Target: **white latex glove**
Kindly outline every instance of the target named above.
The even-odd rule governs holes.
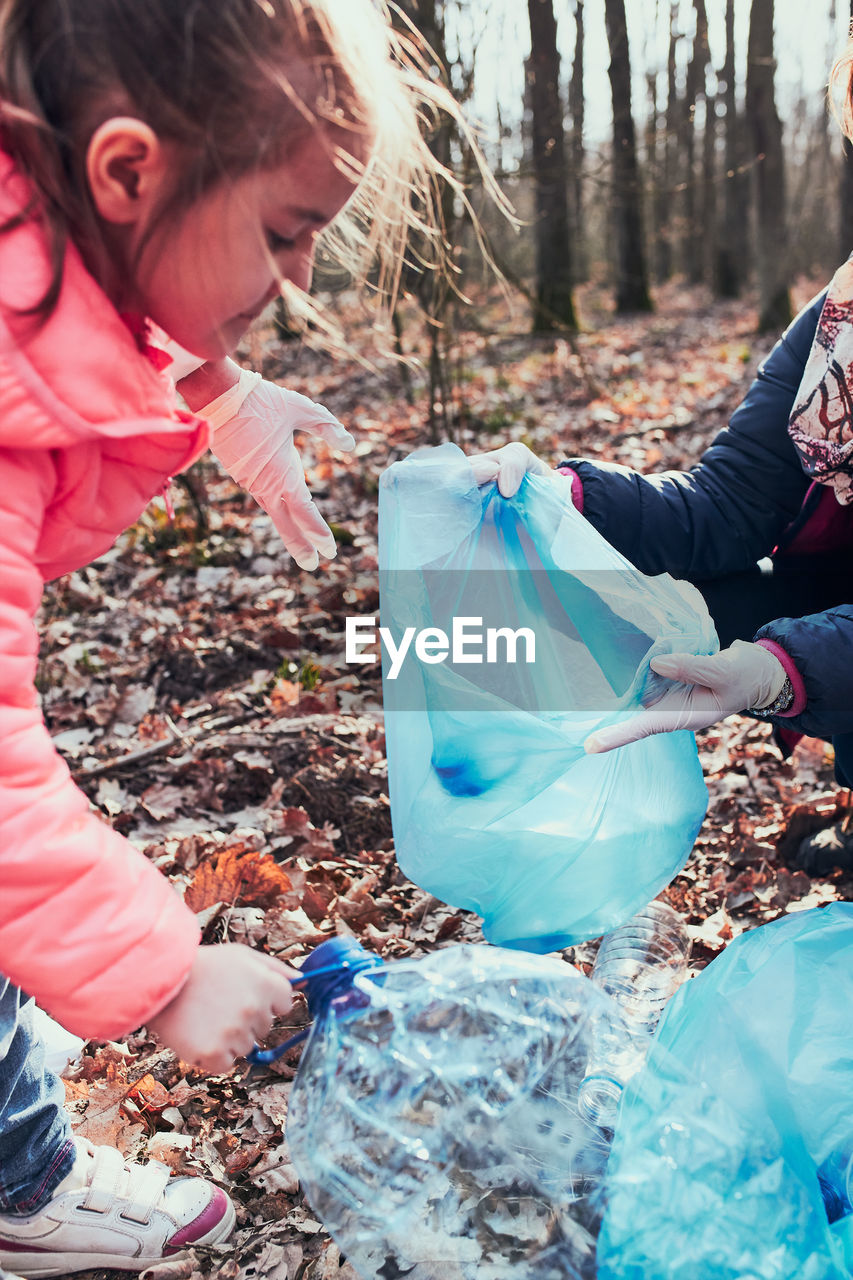
[[[260,375],[244,369],[238,382],[198,413],[209,421],[213,429],[212,450],[228,472],[270,516],[290,554],[302,569],[316,569],[320,553],[331,559],[337,553],[334,537],[311,497],[292,435],[297,429],[322,437],[333,449],[352,450],[355,439],[325,407],[300,394],[262,379]]]
[[[481,485],[496,480],[501,494],[505,497],[512,497],[517,491],[526,472],[545,475],[551,474],[551,469],[526,446],[520,442],[513,442],[498,449],[484,453],[471,455],[469,459],[477,484]]]
[[[292,1005],[291,981],[300,976],[280,961],[242,944],[200,946],[186,983],[168,1005],[148,1022],[149,1028],[184,1061],[210,1072],[221,1073],[230,1070],[236,1059],[249,1053],[255,1043],[264,1041],[275,1017],[286,1016]]]
[[[659,674],[682,683],[665,692],[656,702],[629,720],[598,730],[585,741],[586,753],[604,752],[657,733],[686,729],[695,731],[706,728],[719,720],[748,708],[769,706],[781,692],[787,674],[778,659],[761,645],[737,640],[727,649],[710,656],[683,654],[660,655],[651,660],[650,667]]]

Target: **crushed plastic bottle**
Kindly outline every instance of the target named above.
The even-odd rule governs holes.
[[[685,925],[678,914],[664,902],[654,901],[601,941],[591,975],[592,981],[613,998],[623,1011],[625,1034],[602,1023],[594,1032],[593,1048],[580,1089],[579,1104],[581,1114],[593,1124],[613,1128],[624,1086],[641,1068],[665,1006],[686,976],[691,943]]]
[[[593,1280],[596,1243],[601,1210],[597,1196],[609,1146],[603,1133],[581,1119],[576,1102],[595,1026],[620,1022],[619,1008],[580,973],[562,961],[473,945],[452,946],[421,958],[381,965],[351,939],[337,939],[318,948],[303,965],[309,1003],[315,1018],[289,1102],[287,1136],[292,1158],[310,1204],[364,1280],[412,1274],[412,1280],[475,1280]],[[352,967],[329,984],[328,971],[334,960]],[[323,970],[322,984],[312,987],[310,969]]]

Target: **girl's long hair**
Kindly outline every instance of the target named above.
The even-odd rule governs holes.
[[[377,294],[389,300],[396,294],[407,238],[416,230],[421,258],[430,244],[434,264],[444,253],[437,189],[440,180],[454,181],[431,152],[426,135],[440,112],[451,112],[468,132],[450,93],[429,75],[429,57],[413,28],[394,31],[387,8],[370,0],[91,0],[0,0],[0,143],[31,180],[33,195],[27,208],[0,227],[1,234],[33,216],[42,220],[48,233],[52,266],[49,288],[30,310],[37,323],[47,318],[57,302],[67,241],[71,238],[98,279],[106,272],[105,247],[85,175],[85,150],[94,130],[112,115],[131,114],[143,120],[182,157],[171,192],[157,215],[160,228],[215,184],[282,161],[316,129],[333,139],[341,167],[354,167],[358,193],[323,238],[325,256],[346,267],[357,281],[370,276]],[[372,140],[367,165],[359,168],[347,149],[347,138],[355,133]]]
[[[828,87],[828,97],[830,107],[846,137],[853,142],[853,22],[851,25],[848,42],[844,50],[834,63],[830,72]]]

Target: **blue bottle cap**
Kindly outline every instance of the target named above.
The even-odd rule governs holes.
[[[310,1012],[314,1019],[323,1014],[332,1000],[344,993],[351,987],[356,973],[383,966],[380,956],[366,950],[354,937],[335,937],[322,943],[309,953],[300,969],[305,985],[305,992]]]

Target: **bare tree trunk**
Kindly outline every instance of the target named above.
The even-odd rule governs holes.
[[[496,121],[497,125],[496,154],[496,161],[495,170],[497,178],[503,178],[505,174],[504,149],[504,143],[507,133],[502,114],[500,98],[498,95],[495,103]]]
[[[443,438],[452,438],[454,425],[450,378],[448,371],[448,352],[453,340],[454,314],[454,294],[445,272],[425,269],[414,276],[411,289],[417,298],[429,329],[428,392],[428,421],[431,443],[438,444]],[[417,26],[436,58],[436,71],[444,80],[448,78],[444,22],[444,0],[400,0],[400,8]],[[451,169],[454,126],[451,117],[442,116],[430,137],[429,146],[442,165]],[[442,182],[440,190],[440,210],[445,237],[452,243],[456,216],[453,190],[447,182]],[[402,349],[402,331],[398,315],[395,328],[398,347]],[[413,256],[417,260],[417,247]]]
[[[843,143],[843,165],[840,184],[840,195],[839,260],[844,261],[853,251],[853,145],[849,139],[845,137]],[[853,22],[853,0],[851,0],[851,22]]]
[[[661,155],[665,149],[665,138],[662,146],[658,128],[658,78],[656,68],[646,71],[647,113],[645,136],[645,151],[644,166],[649,188],[648,207],[650,216],[648,234],[651,251],[652,269],[655,273],[659,250],[660,220],[664,206],[662,195],[662,175]]]
[[[677,203],[676,194],[678,163],[678,102],[676,72],[678,4],[673,1],[670,6],[670,33],[667,66],[667,94],[662,172],[657,189],[658,198],[655,203],[656,238],[655,243],[655,273],[658,280],[662,282],[671,276],[674,269],[672,246],[672,212]]]
[[[573,281],[568,204],[568,177],[564,142],[563,113],[559,90],[560,60],[557,44],[557,29],[552,0],[528,0],[531,41],[531,54],[528,65],[533,123],[533,154],[536,191],[536,300],[533,318],[533,331],[550,331],[559,326],[577,327],[572,294]]]
[[[698,248],[702,262],[702,279],[709,282],[713,279],[714,263],[713,251],[718,214],[716,92],[706,91],[704,95],[705,107],[705,121],[703,137],[701,238]]]
[[[575,280],[586,280],[588,272],[583,203],[583,183],[585,160],[584,137],[585,113],[584,80],[584,0],[576,0],[575,18],[576,22],[576,33],[572,72],[569,84],[568,101],[571,126],[572,235],[574,250],[573,256]]]
[[[684,149],[686,170],[685,189],[684,259],[688,278],[692,284],[700,284],[704,277],[704,247],[705,213],[701,196],[695,159],[696,127],[696,105],[699,97],[706,94],[706,70],[709,57],[708,26],[704,0],[694,0],[696,19],[696,29],[690,61],[687,69],[685,99],[683,105],[684,131]]]
[[[683,219],[680,230],[680,258],[685,274],[692,279],[696,208],[695,139],[695,111],[698,69],[696,43],[695,39],[686,70],[684,95],[680,103],[678,137],[679,152],[683,167]]]
[[[757,229],[757,261],[760,297],[759,329],[777,331],[791,320],[787,243],[785,175],[781,125],[776,108],[774,90],[775,61],[773,40],[774,0],[752,0],[750,16],[747,63],[747,114],[756,161]]]
[[[646,234],[651,273],[654,277],[656,270],[658,249],[659,219],[662,203],[661,199],[662,171],[661,157],[666,145],[659,127],[659,71],[654,53],[644,43],[643,60],[645,68],[646,96],[646,113],[643,162],[647,190],[645,205],[647,213]],[[658,30],[660,0],[655,0],[653,33]]]
[[[740,294],[746,269],[747,256],[746,249],[748,197],[748,177],[744,170],[741,121],[737,111],[734,31],[734,0],[726,0],[725,28],[726,34],[725,60],[720,75],[724,108],[724,152],[725,178],[722,190],[722,215],[718,222],[715,248],[714,289],[719,298],[734,298]]]
[[[638,169],[634,123],[631,108],[631,70],[624,0],[605,0],[605,18],[610,56],[609,74],[613,107],[613,210],[617,247],[616,312],[649,311],[653,309],[648,289],[642,226],[642,195]]]

